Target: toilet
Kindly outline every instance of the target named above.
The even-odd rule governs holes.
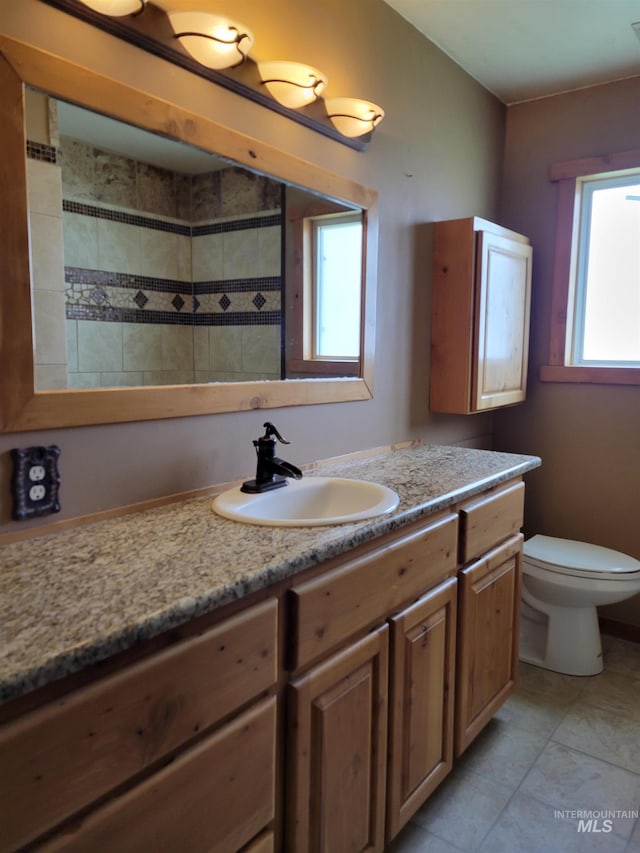
[[[541,535],[535,535],[524,543],[520,648],[520,660],[543,668],[570,675],[595,675],[603,670],[602,649],[596,607],[621,601],[640,592],[640,561],[614,550],[586,543]]]

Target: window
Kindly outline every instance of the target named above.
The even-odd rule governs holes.
[[[315,217],[310,220],[313,265],[311,279],[312,301],[311,325],[307,331],[309,356],[313,359],[358,359],[360,355],[360,313],[362,270],[362,217],[359,213]]]
[[[370,211],[346,206],[333,200],[304,196],[293,191],[288,194],[285,217],[287,231],[285,245],[286,296],[285,301],[286,318],[285,361],[287,378],[314,377],[355,377],[361,374],[367,330],[362,320],[366,307],[366,292],[369,279],[365,257],[372,247],[367,232],[371,228]]]
[[[640,384],[640,150],[606,157],[558,164],[551,169],[551,179],[558,182],[558,211],[554,270],[549,364],[541,369],[542,380]]]

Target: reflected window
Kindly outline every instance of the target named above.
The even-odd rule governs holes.
[[[360,214],[348,213],[311,218],[311,242],[313,257],[312,283],[313,305],[311,331],[311,357],[315,359],[358,359],[360,352],[360,316],[362,269],[362,218]]]

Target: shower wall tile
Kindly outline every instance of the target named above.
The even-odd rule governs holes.
[[[65,365],[42,365],[34,364],[34,383],[36,391],[63,390],[67,390],[67,371]]]
[[[143,375],[142,371],[126,371],[114,373],[106,372],[101,373],[100,380],[101,387],[107,388],[116,387],[138,387],[142,385],[142,379]]]
[[[45,290],[39,290],[33,292],[34,314],[35,362],[42,365],[66,365],[65,299],[64,293]]]
[[[140,252],[140,273],[146,276],[177,280],[179,279],[178,253],[178,235],[150,229],[127,226],[138,233]]]
[[[137,198],[136,165],[135,161],[107,152],[95,149],[94,175],[95,179],[95,198],[99,201],[128,208],[136,208]]]
[[[97,223],[98,229],[98,269],[140,275],[144,274],[144,266],[142,262],[140,242],[140,230],[125,223],[99,219]]]
[[[278,226],[270,226],[263,228],[257,229],[258,247],[258,266],[261,276],[281,276],[281,239],[282,229]]]
[[[194,359],[193,344],[193,330],[191,326],[162,326],[162,364],[163,370],[185,371],[192,376]]]
[[[217,171],[193,176],[192,185],[192,203],[191,216],[193,222],[215,220],[221,216],[221,194],[220,189],[221,173]]]
[[[30,212],[51,215],[60,217],[62,208],[61,169],[59,165],[29,158],[26,162],[27,168],[27,179],[28,207]]]
[[[181,281],[190,282],[193,280],[192,271],[192,237],[181,235],[176,235],[177,243],[177,278]]]
[[[63,212],[64,257],[65,265],[69,266],[93,269],[98,269],[98,220],[94,218],[67,212]]]
[[[223,269],[223,279],[229,279],[258,277],[258,228],[239,231],[224,232]]]
[[[123,370],[123,337],[121,324],[96,321],[83,321],[78,323],[78,359],[80,372],[118,372]]]
[[[281,350],[280,331],[280,326],[270,325],[266,326],[241,326],[242,352],[242,370],[252,373],[257,373],[261,372],[279,377],[280,371],[280,354]]]
[[[168,370],[164,371],[143,372],[142,383],[145,386],[152,386],[181,385],[193,383],[193,370]]]
[[[190,223],[194,219],[192,209],[192,187],[193,179],[191,175],[185,174],[175,173],[176,211],[175,216],[179,219]]]
[[[96,201],[94,172],[95,162],[95,149],[86,143],[62,137],[58,154],[61,166],[63,192],[65,197],[83,201]]]
[[[34,290],[49,290],[64,293],[63,229],[61,216],[53,216],[36,213],[31,213],[29,217],[30,229],[31,271],[31,279]]]
[[[172,171],[138,161],[136,165],[137,181],[137,209],[141,211],[174,218],[179,216],[176,189],[176,175]]]
[[[196,372],[201,372],[208,371],[210,366],[209,343],[209,335],[210,329],[206,326],[197,326],[193,328],[194,356],[194,368]]]
[[[101,385],[101,377],[100,373],[79,372],[69,374],[68,379],[68,388],[75,390],[83,390],[103,387]]]
[[[219,280],[224,277],[224,233],[192,237],[192,269],[193,281],[204,281]]]
[[[209,335],[210,369],[218,371],[233,371],[241,365],[242,355],[242,342],[241,337],[242,327],[226,326],[208,328]]]
[[[67,370],[70,372],[78,372],[78,350],[77,327],[77,320],[65,320],[66,335],[67,357]]]
[[[163,350],[163,327],[156,324],[144,324],[122,323],[123,339],[123,365],[125,372],[134,370],[141,371],[161,370],[163,366],[162,354]]]

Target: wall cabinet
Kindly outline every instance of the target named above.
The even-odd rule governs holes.
[[[246,602],[245,608],[199,629],[196,624],[177,642],[73,690],[0,726],[0,851],[13,851],[35,843],[40,850],[71,851],[165,849],[242,853],[335,853],[383,850],[450,771],[452,765],[516,685],[524,484],[518,480],[496,487],[297,576],[280,582]]]
[[[521,402],[525,399],[528,357],[532,249],[526,237],[477,217],[434,223],[430,408],[435,412],[468,414]]]

